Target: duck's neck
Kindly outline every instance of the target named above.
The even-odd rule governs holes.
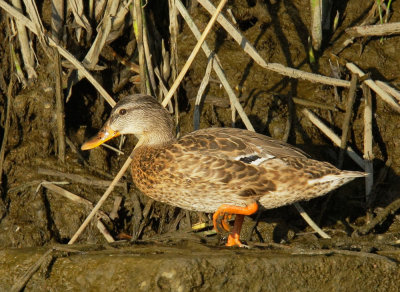
[[[152,132],[147,132],[140,136],[139,139],[140,146],[144,146],[155,147],[164,145],[169,144],[176,140],[176,139],[170,128],[164,130],[162,126],[161,127],[155,130],[150,131]]]

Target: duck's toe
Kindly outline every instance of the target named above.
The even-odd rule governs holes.
[[[229,232],[230,230],[230,226],[228,222],[229,219],[231,218],[232,214],[226,213],[223,209],[219,209],[214,213],[213,217],[213,221],[214,229],[218,232],[222,232],[226,231]]]

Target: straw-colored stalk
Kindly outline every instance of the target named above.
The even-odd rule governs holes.
[[[283,66],[282,64],[274,63],[266,63],[264,59],[260,55],[251,43],[221,14],[216,18],[219,23],[227,32],[240,46],[243,50],[246,53],[259,65],[263,68],[292,78],[296,78],[311,81],[309,82],[314,82],[341,87],[350,87],[350,81],[334,78],[328,77],[299,70],[292,68]],[[215,8],[212,3],[208,0],[197,0],[210,14],[214,14]]]
[[[307,109],[306,108],[302,110],[303,114],[316,126],[336,145],[339,146],[341,145],[341,139],[328,127],[313,113]],[[354,162],[355,162],[363,169],[365,169],[365,164],[363,159],[355,153],[355,152],[350,146],[346,146],[346,151],[350,158],[352,158]]]
[[[31,80],[38,78],[36,72],[34,68],[35,65],[34,54],[33,50],[29,44],[29,40],[27,32],[25,26],[17,20],[16,21],[16,26],[18,33],[18,38],[20,43],[22,58],[24,63],[24,67],[27,73],[28,79]],[[12,0],[12,4],[18,9],[22,12],[22,9],[21,0]]]
[[[394,100],[392,96],[378,86],[375,81],[370,78],[369,78],[364,81],[364,83],[365,83],[384,101],[391,106],[392,109],[399,113],[400,113],[400,105]],[[352,73],[354,73],[358,74],[361,79],[365,74],[362,70],[358,68],[355,64],[351,63],[347,63],[346,66]]]
[[[323,0],[310,0],[311,14],[311,28],[312,46],[315,51],[317,51],[320,49],[322,42],[322,36],[323,38],[322,31],[322,5]]]
[[[366,202],[370,202],[370,196],[373,185],[373,160],[374,156],[373,153],[372,144],[373,140],[372,125],[373,112],[372,111],[372,100],[371,91],[369,87],[364,83],[362,86],[365,104],[364,109],[364,149],[365,171],[369,174],[365,180],[366,187],[365,192],[366,198]]]

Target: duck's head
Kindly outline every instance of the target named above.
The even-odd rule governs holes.
[[[118,102],[112,110],[109,118],[97,135],[82,145],[81,149],[86,150],[94,148],[113,138],[123,134],[135,134],[144,144],[153,145],[162,144],[174,139],[173,130],[173,122],[169,114],[154,97],[146,95],[136,94],[125,97]]]

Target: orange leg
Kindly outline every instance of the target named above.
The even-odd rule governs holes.
[[[240,237],[240,233],[243,221],[244,221],[244,215],[237,214],[235,218],[234,226],[232,232],[229,234],[226,246],[237,246],[241,247],[242,245],[242,244],[239,239]]]
[[[240,235],[240,232],[242,225],[244,217],[243,215],[250,215],[255,213],[258,209],[258,204],[255,202],[245,207],[227,205],[223,205],[219,207],[217,211],[214,213],[213,218],[214,229],[219,232],[223,230],[229,231],[229,226],[226,221],[227,217],[231,214],[237,214],[235,220],[234,227],[231,234],[229,235],[228,240],[226,246],[242,246],[242,245],[239,239]]]

